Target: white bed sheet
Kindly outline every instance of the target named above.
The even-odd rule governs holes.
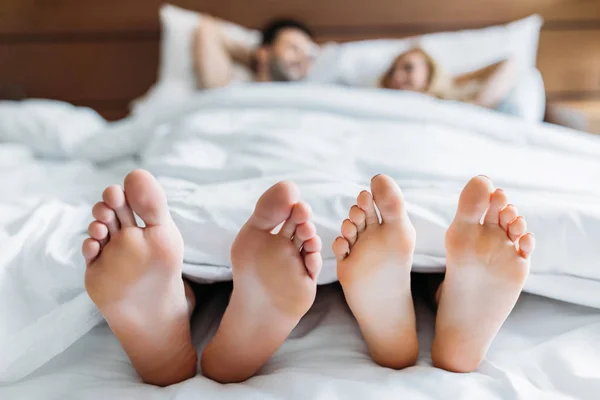
[[[325,243],[323,283],[335,280],[335,266],[329,246],[357,193],[368,185],[369,177],[378,172],[390,173],[402,186],[418,236],[415,268],[431,271],[444,269],[443,233],[453,215],[460,189],[470,176],[484,172],[507,189],[512,200],[521,207],[539,241],[526,291],[600,309],[600,247],[595,244],[600,235],[600,139],[580,133],[524,122],[467,105],[444,103],[420,95],[309,86],[266,85],[210,92],[151,116],[108,125],[91,112],[51,103],[0,104],[0,187],[7,189],[0,192],[0,383],[21,382],[1,388],[7,393],[61,393],[62,384],[80,394],[89,387],[114,397],[171,396],[178,389],[184,398],[202,390],[206,398],[224,392],[248,398],[265,398],[260,388],[277,396],[301,398],[356,395],[361,398],[403,395],[418,399],[420,391],[438,398],[448,381],[449,393],[496,394],[504,398],[533,398],[542,393],[568,394],[579,398],[598,384],[598,311],[529,296],[512,318],[524,324],[506,325],[480,374],[459,377],[420,367],[400,374],[371,366],[357,332],[335,295],[320,295],[325,312],[313,311],[307,321],[322,321],[308,336],[290,341],[264,371],[247,385],[223,387],[200,378],[163,391],[139,385],[119,348],[104,326],[85,334],[102,320],[81,285],[84,267],[79,251],[92,206],[105,186],[120,182],[128,170],[141,165],[156,174],[166,188],[174,216],[186,240],[184,273],[201,280],[228,280],[228,247],[262,191],[279,179],[294,179],[315,211],[315,221]],[[215,316],[208,312],[209,321],[195,323],[198,343],[214,325]],[[99,366],[86,357],[81,365],[75,358],[88,346],[97,352]],[[299,331],[308,331],[312,324],[305,321]],[[42,366],[33,376],[21,379]]]
[[[433,335],[434,314],[421,303],[417,303],[418,325],[421,353],[417,366],[400,371],[381,368],[371,361],[357,325],[346,306],[338,286],[321,286],[314,307],[301,322],[288,340],[258,375],[241,384],[221,385],[199,375],[192,379],[165,389],[156,388],[140,382],[122,350],[106,324],[96,327],[66,351],[26,379],[7,387],[0,387],[0,398],[7,400],[28,399],[80,399],[84,400],[125,399],[319,399],[468,399],[549,399],[597,399],[600,392],[600,340],[600,314],[598,310],[524,294],[494,342],[486,359],[477,372],[470,374],[455,374],[431,367],[429,350]],[[196,315],[193,322],[194,342],[200,350],[216,327],[227,300],[227,291],[223,289],[215,293]]]

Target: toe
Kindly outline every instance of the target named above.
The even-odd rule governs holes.
[[[96,203],[92,209],[92,214],[95,219],[103,224],[107,227],[110,234],[114,234],[120,229],[120,225],[116,215],[115,211],[109,207],[103,202],[98,202],[100,203]]]
[[[136,225],[135,219],[133,213],[127,203],[123,190],[117,185],[113,185],[104,190],[102,197],[105,204],[114,210],[120,222],[121,227],[128,227]]]
[[[100,251],[100,244],[96,239],[88,238],[84,240],[82,247],[82,253],[87,264],[93,261],[98,255]]]
[[[457,212],[455,217],[455,221],[466,223],[475,224],[479,223],[490,204],[491,196],[494,190],[493,184],[490,179],[484,176],[478,176],[471,179],[467,184],[460,195]]]
[[[304,243],[302,247],[304,251],[304,252],[309,253],[320,252],[322,248],[322,243],[321,238],[317,235],[304,242]]]
[[[518,211],[517,209],[514,205],[510,204],[500,211],[500,225],[504,231],[508,232],[508,228],[510,223],[518,217]]]
[[[374,201],[381,215],[382,221],[384,223],[398,220],[406,215],[405,203],[400,189],[395,181],[388,176],[380,174],[374,177],[371,182],[371,189]]]
[[[350,247],[348,242],[345,238],[341,237],[337,237],[334,242],[332,246],[333,251],[336,257],[336,260],[339,262],[343,260],[347,257]]]
[[[103,223],[98,221],[94,221],[89,225],[88,229],[88,233],[90,237],[100,242],[104,241],[108,236],[108,227]]]
[[[146,226],[151,226],[164,224],[171,221],[167,203],[166,195],[157,180],[148,172],[140,169],[139,169],[129,173],[125,179],[124,185],[126,201],[134,212],[143,220]]]
[[[254,228],[265,231],[271,231],[280,224],[289,218],[295,204],[298,203],[299,196],[299,192],[296,186],[290,182],[279,182],[266,191],[259,199],[257,203],[254,211],[247,224]]]
[[[343,221],[341,228],[341,232],[343,237],[348,241],[350,246],[352,246],[356,243],[357,237],[357,227],[351,220],[347,219]]]
[[[526,259],[528,259],[533,252],[535,248],[535,239],[533,233],[527,233],[520,237],[518,243],[520,256]]]
[[[312,280],[316,281],[321,270],[322,264],[322,257],[320,252],[313,252],[311,253],[306,253],[304,256],[304,263],[309,276]]]
[[[500,222],[500,213],[508,204],[508,198],[505,193],[500,187],[493,192],[491,199],[490,204],[485,216],[484,221],[485,224],[493,224],[498,225]]]
[[[363,232],[365,230],[366,226],[366,217],[365,213],[361,208],[356,205],[355,205],[353,206],[352,206],[349,212],[349,217],[352,222],[356,225],[357,231],[359,234]]]
[[[375,208],[375,206],[372,195],[367,191],[363,191],[358,195],[357,202],[358,206],[364,211],[365,215],[366,226],[374,225],[379,224],[379,220]]]
[[[309,220],[312,213],[310,206],[306,203],[302,202],[299,202],[294,205],[290,216],[284,223],[281,229],[278,234],[287,238],[291,239],[295,232],[297,228],[297,226]]]
[[[298,225],[295,234],[294,232],[293,242],[297,249],[301,249],[304,242],[312,238],[316,235],[316,228],[313,223],[309,222],[305,222],[305,223]]]
[[[525,219],[521,216],[519,216],[509,223],[508,228],[508,235],[511,241],[515,242],[526,232],[527,228]]]

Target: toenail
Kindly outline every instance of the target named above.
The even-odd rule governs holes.
[[[481,174],[477,176],[483,177],[489,180],[491,180],[487,175]]]
[[[373,180],[378,177],[382,175],[380,172],[379,174],[377,174],[374,176],[373,177],[371,180]]]

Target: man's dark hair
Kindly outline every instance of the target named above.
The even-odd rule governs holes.
[[[304,24],[298,21],[291,19],[277,19],[268,23],[262,30],[262,46],[268,46],[273,44],[280,32],[286,29],[297,29],[305,33],[310,37],[313,38],[313,34],[311,30]]]

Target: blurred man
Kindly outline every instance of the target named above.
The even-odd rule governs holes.
[[[225,86],[234,81],[256,81],[260,82],[277,81],[281,82],[301,80],[307,76],[313,63],[317,47],[313,40],[312,32],[303,24],[297,21],[285,19],[271,21],[262,31],[262,43],[257,49],[251,49],[240,43],[233,40],[226,35],[223,22],[213,17],[203,15],[202,20],[196,32],[195,43],[195,71],[199,88],[212,88]],[[247,67],[250,73],[245,76],[236,76],[233,66],[235,62]]]

